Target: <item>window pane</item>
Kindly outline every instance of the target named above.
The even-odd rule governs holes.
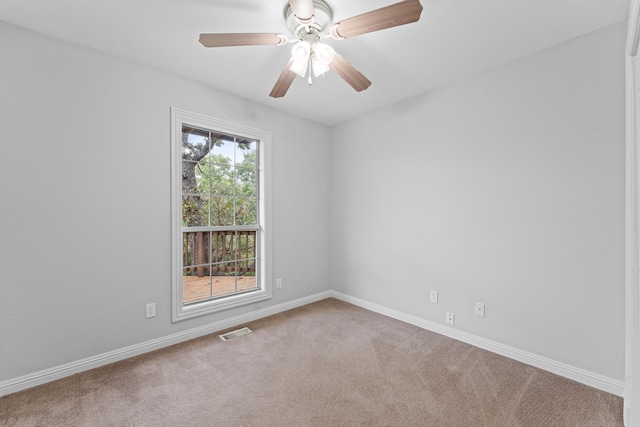
[[[231,231],[223,231],[217,232],[215,231],[211,233],[211,263],[217,263],[236,260],[237,237],[235,232]]]
[[[191,160],[198,161],[209,152],[209,147],[208,140],[209,132],[185,126],[182,127],[182,160]]]
[[[238,147],[237,156],[237,163],[241,163],[244,157],[248,155],[253,155],[255,158],[255,153],[257,149],[257,145],[256,141],[243,139],[244,140],[238,140],[237,149]]]
[[[227,276],[232,277],[236,277],[236,262],[226,262],[228,263],[211,264],[211,275],[215,277],[225,277]]]
[[[244,273],[240,272],[239,276],[237,278],[237,292],[246,291],[252,290],[257,288],[257,282],[256,278],[255,273]]]
[[[238,272],[239,276],[248,277],[256,277],[255,267],[256,259],[254,258],[249,258],[247,259],[240,259],[237,263]]]
[[[256,231],[239,231],[237,239],[237,258],[240,264],[240,271],[254,271],[256,254]]]
[[[210,209],[208,197],[196,196],[184,196],[182,199],[182,225],[186,227],[205,226],[209,225],[209,209]]]
[[[238,177],[236,185],[236,197],[247,197],[256,198],[257,194],[256,182],[246,182],[239,179]]]
[[[237,288],[237,280],[236,262],[228,262],[230,263],[215,264],[211,266],[212,274],[212,298],[235,293]]]
[[[243,272],[239,271],[237,263],[229,262],[231,263],[225,263],[212,265],[211,288],[211,297],[213,298],[244,291],[252,290],[257,288],[257,284],[255,272]]]
[[[238,144],[236,152],[236,165],[238,166],[241,175],[249,175],[245,178],[255,180],[255,169],[257,154],[256,146],[255,142],[248,144]]]
[[[210,203],[210,225],[215,226],[230,226],[234,225],[234,197],[216,196],[212,196]]]
[[[211,164],[211,171],[208,177],[211,190],[211,194],[227,196],[233,196],[235,193],[234,168],[229,164],[218,164]]]
[[[195,176],[196,180],[195,185],[195,192],[198,194],[211,194],[211,170],[212,166],[210,160],[206,157],[199,161],[195,167]]]
[[[238,198],[236,200],[235,215],[236,213],[235,222],[236,225],[255,225],[257,222],[257,215],[256,198]]]
[[[182,160],[182,195],[202,194],[202,189],[198,185],[203,179],[202,175],[203,169],[201,163],[190,161],[186,161]],[[208,190],[207,188],[206,194],[208,194]]]
[[[183,232],[183,267],[210,264],[210,252],[211,238],[209,232]],[[199,267],[199,274],[202,275],[204,270]]]
[[[211,277],[208,275],[202,277],[198,277],[194,272],[188,269],[185,269],[183,275],[183,303],[190,303],[211,298]]]
[[[235,160],[235,144],[232,137],[224,135],[215,135],[212,146],[212,157],[216,163],[223,164],[233,165]]]
[[[238,196],[255,196],[257,193],[257,153],[255,142],[245,146],[242,144],[238,144],[237,157],[238,159],[237,164],[236,178],[237,192]]]

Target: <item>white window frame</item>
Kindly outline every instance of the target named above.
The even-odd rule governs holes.
[[[171,229],[172,239],[172,321],[175,322],[269,299],[272,297],[271,272],[271,228],[270,224],[271,152],[271,132],[220,119],[171,107],[171,179],[172,225]],[[257,286],[256,290],[186,305],[183,302],[183,254],[182,199],[182,133],[183,125],[212,130],[222,133],[240,136],[258,141],[259,147],[258,171],[259,193],[258,205],[257,256],[256,268]]]

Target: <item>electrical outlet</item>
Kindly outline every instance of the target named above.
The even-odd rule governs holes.
[[[476,302],[475,305],[475,309],[474,313],[476,316],[485,317],[485,305],[482,303]]]
[[[150,303],[146,305],[146,318],[151,318],[156,316],[156,304],[154,303]]]
[[[455,321],[455,317],[454,313],[448,312],[446,312],[446,324],[450,326],[454,326]]]
[[[430,302],[437,304],[438,302],[438,291],[432,290],[430,292]]]
[[[277,278],[276,281],[276,288],[281,289],[282,287],[282,278]]]

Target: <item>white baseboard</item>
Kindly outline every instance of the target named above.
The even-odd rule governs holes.
[[[366,309],[413,325],[472,345],[521,362],[570,379],[609,393],[622,397],[624,396],[624,382],[607,377],[547,358],[464,332],[427,320],[334,291],[330,291],[330,296]]]
[[[0,397],[13,393],[92,369],[109,364],[135,356],[226,329],[301,306],[330,297],[331,293],[327,291],[292,301],[261,309],[245,314],[166,336],[76,361],[12,379],[0,382]]]
[[[427,320],[334,291],[327,291],[220,321],[105,353],[5,381],[0,382],[0,396],[6,395],[115,362],[239,325],[301,306],[327,298],[333,297],[366,309],[475,346],[550,372],[607,392],[620,396],[624,396],[624,383],[619,381],[505,345],[448,327]]]

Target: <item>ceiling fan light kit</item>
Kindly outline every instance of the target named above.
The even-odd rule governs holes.
[[[335,50],[330,46],[324,43],[316,42],[312,44],[304,40],[297,43],[292,49],[291,61],[292,65],[288,68],[299,76],[305,78],[310,63],[314,76],[318,77],[330,70],[329,66],[336,54]],[[311,71],[308,75],[310,79]]]
[[[320,40],[330,37],[339,40],[418,21],[423,8],[418,0],[406,0],[344,20],[332,25],[333,19],[332,10],[324,0],[289,0],[284,12],[284,16],[287,27],[295,38],[291,39],[282,34],[237,33],[233,34],[201,34],[199,40],[205,47],[243,46],[266,45],[281,45],[291,42],[295,42],[291,52],[291,57],[272,90],[270,96],[277,98],[284,96],[297,75],[303,77],[308,76],[308,83],[312,83],[311,74],[317,77],[331,70],[335,72],[358,92],[368,88],[372,83],[330,46]]]

